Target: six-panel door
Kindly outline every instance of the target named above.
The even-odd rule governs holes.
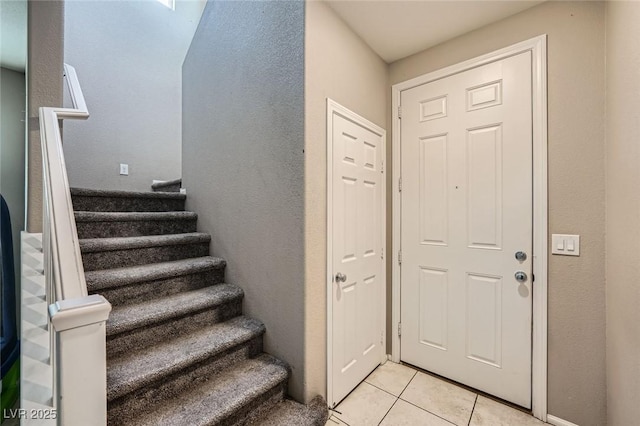
[[[383,135],[368,128],[350,118],[334,113],[332,117],[333,158],[332,163],[333,189],[332,210],[333,230],[332,234],[333,256],[332,262],[334,279],[331,287],[332,301],[332,367],[333,398],[330,404],[338,403],[368,375],[380,362],[385,353],[382,346],[384,310],[381,296],[385,285],[382,234],[381,229],[384,225],[382,215],[384,206],[382,198],[384,181],[382,168],[383,160]],[[334,278],[339,273],[339,279]]]
[[[532,132],[531,55],[527,52],[404,91],[401,95],[402,116],[401,125],[402,202],[401,235],[402,262],[401,269],[401,360],[526,407],[531,407],[531,335],[532,301],[531,261],[532,239]],[[521,262],[514,257],[519,250],[530,255]],[[519,270],[528,277],[521,283],[514,277]]]

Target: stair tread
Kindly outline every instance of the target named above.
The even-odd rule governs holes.
[[[80,239],[79,242],[81,252],[86,253],[127,249],[154,247],[186,244],[203,243],[211,241],[211,235],[204,233],[195,232],[193,233],[169,234],[144,236],[105,238]]]
[[[188,220],[197,220],[198,215],[194,212],[186,211],[152,212],[105,212],[83,211],[75,211],[74,214],[76,222],[122,222],[145,221]]]
[[[232,284],[218,284],[200,289],[175,294],[139,303],[114,307],[106,324],[106,334],[110,336],[184,316],[192,312],[197,312],[220,305],[244,296],[241,288]]]
[[[148,425],[167,424],[207,425],[233,421],[243,421],[249,410],[257,410],[251,418],[265,414],[267,419],[302,418],[308,410],[294,402],[279,404],[291,370],[286,363],[264,353],[250,358],[262,350],[263,322],[240,315],[244,291],[236,285],[223,283],[226,260],[208,255],[211,235],[195,231],[198,214],[184,210],[185,193],[161,191],[177,184],[180,180],[156,184],[151,192],[71,188],[79,234],[85,238],[79,240],[85,266],[87,287],[91,293],[103,291],[116,302],[106,324],[107,346],[107,402],[113,414],[136,408],[137,416],[116,416],[118,424]],[[272,413],[267,411],[274,406],[279,408]]]
[[[213,380],[208,380],[191,389],[187,389],[179,396],[168,401],[164,401],[147,414],[134,420],[136,425],[155,425],[159,424],[176,425],[202,425],[217,424],[240,410],[256,398],[288,379],[288,368],[283,362],[267,354],[263,354],[255,358],[242,361],[220,374]]]
[[[114,190],[104,190],[84,188],[70,188],[71,196],[78,196],[100,197],[123,198],[145,198],[168,199],[177,199],[181,200],[186,199],[186,194],[169,192],[132,191]]]
[[[307,426],[326,425],[328,414],[327,406],[323,398],[318,396],[307,405],[302,404],[290,399],[283,400],[271,409],[265,416],[250,423],[250,426],[277,426],[286,425]]]
[[[127,353],[109,360],[107,372],[107,399],[111,401],[159,380],[197,363],[201,362],[212,356],[260,335],[265,331],[264,325],[257,320],[239,316],[223,323],[216,324],[181,337],[162,342],[154,346],[138,351]]]
[[[209,256],[206,257],[190,258],[173,261],[117,268],[84,272],[89,291],[95,291],[107,288],[124,286],[134,283],[159,280],[208,271],[218,268],[223,268],[227,265],[225,259]]]

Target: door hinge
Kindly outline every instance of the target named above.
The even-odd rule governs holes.
[[[532,283],[535,282],[535,276],[532,272]]]
[[[400,338],[401,334],[401,323],[398,323],[398,335]]]
[[[384,259],[384,248],[382,248],[381,251],[381,259]]]
[[[399,178],[398,183],[398,191],[401,192],[402,190],[402,178]]]
[[[398,253],[398,264],[401,265],[402,263],[402,253],[400,250]]]
[[[401,119],[402,117],[402,111],[401,106],[398,106],[398,112],[397,110],[398,116],[398,118]]]

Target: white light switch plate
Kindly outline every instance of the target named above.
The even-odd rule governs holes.
[[[120,167],[120,175],[127,175],[129,174],[128,169],[128,164],[122,164],[121,162]]]
[[[558,234],[552,234],[552,254],[566,255],[573,256],[579,256],[580,250],[580,235]]]

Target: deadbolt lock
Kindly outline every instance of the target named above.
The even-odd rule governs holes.
[[[515,253],[515,256],[516,260],[521,261],[521,262],[526,260],[527,259],[527,255],[526,253],[522,251],[519,251]]]

